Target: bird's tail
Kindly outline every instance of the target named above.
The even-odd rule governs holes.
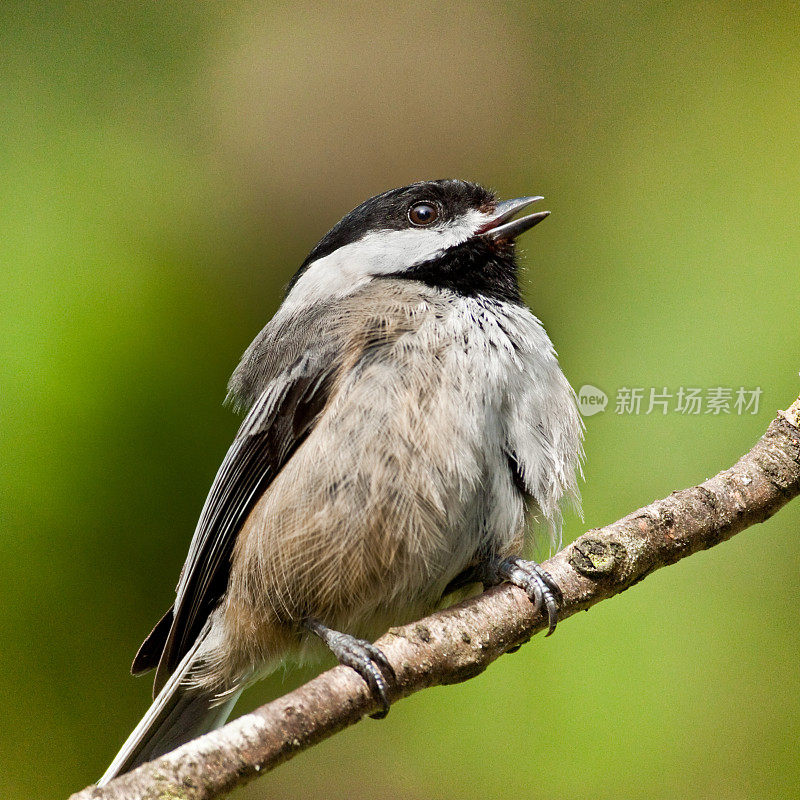
[[[98,783],[101,787],[112,779],[185,743],[224,724],[241,692],[237,691],[228,696],[221,702],[216,694],[196,689],[187,680],[204,637],[205,630],[181,661],[142,719],[130,735],[115,758]]]

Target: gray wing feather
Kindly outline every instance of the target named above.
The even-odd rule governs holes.
[[[340,360],[329,344],[307,353],[266,383],[243,422],[215,478],[196,528],[177,588],[171,622],[160,657],[154,685],[154,694],[158,693],[197,638],[211,613],[225,593],[230,569],[230,558],[236,535],[259,497],[310,431],[327,402]],[[151,658],[157,644],[148,639],[143,647]]]

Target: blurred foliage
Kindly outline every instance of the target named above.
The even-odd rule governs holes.
[[[466,3],[455,5],[244,3],[6,3],[0,5],[0,383],[2,468],[0,474],[1,696],[5,699],[0,797],[62,797],[97,778],[149,702],[149,681],[129,678],[128,665],[141,639],[169,603],[196,515],[238,421],[220,406],[227,377],[247,343],[275,310],[284,284],[311,246],[343,213],[376,191],[424,177],[459,176],[490,184],[507,197],[542,192],[554,214],[526,240],[527,298],[552,335],[573,385],[594,384],[610,394],[607,412],[588,418],[584,524],[593,527],[729,465],[798,393],[798,350],[800,24],[795,3]],[[651,577],[635,590],[565,624],[551,640],[538,640],[468,684],[425,692],[399,704],[385,723],[364,722],[234,795],[240,798],[682,797],[787,798],[800,787],[797,612],[800,506],[796,504],[762,527]],[[763,387],[758,415],[616,415],[613,396],[621,386],[676,387]],[[292,669],[251,690],[240,709],[275,695],[313,674]],[[572,517],[564,534],[571,539],[585,527]]]

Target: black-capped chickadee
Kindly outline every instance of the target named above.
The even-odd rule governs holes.
[[[449,593],[470,583],[514,582],[547,608],[552,630],[557,616],[557,588],[534,562],[521,560],[528,518],[536,517],[555,539],[560,533],[560,505],[565,499],[577,502],[576,472],[581,458],[582,427],[573,392],[560,369],[549,337],[519,296],[514,238],[547,217],[548,211],[514,217],[541,197],[501,201],[479,185],[457,180],[418,182],[372,197],[346,216],[318,243],[293,278],[279,310],[246,351],[229,384],[229,399],[248,412],[217,474],[201,514],[177,588],[176,601],[142,645],[133,662],[134,675],[156,668],[153,704],[103,776],[101,783],[224,723],[243,688],[276,668],[289,655],[305,655],[320,638],[343,663],[360,672],[386,714],[392,669],[382,652],[369,642],[387,628],[430,612]]]

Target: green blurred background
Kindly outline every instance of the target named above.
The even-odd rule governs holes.
[[[0,401],[2,408],[0,487],[1,696],[0,797],[63,797],[97,778],[148,704],[150,681],[128,676],[130,657],[170,600],[196,517],[238,420],[220,405],[228,376],[246,345],[275,310],[286,282],[309,249],[336,220],[368,195],[421,178],[455,176],[481,181],[508,197],[541,192],[554,214],[525,239],[526,297],[546,324],[572,385],[593,384],[610,395],[608,410],[587,419],[585,521],[567,519],[566,539],[730,465],[800,390],[798,309],[800,130],[800,22],[796,3],[360,3],[4,3],[0,8]],[[386,722],[365,721],[233,795],[238,798],[786,798],[800,794],[798,624],[800,502],[765,525],[669,569],[501,661],[468,684],[426,691],[397,705]],[[621,387],[763,387],[757,415],[615,415],[615,393]],[[244,709],[293,687],[314,672],[291,670],[258,686],[239,705]]]

